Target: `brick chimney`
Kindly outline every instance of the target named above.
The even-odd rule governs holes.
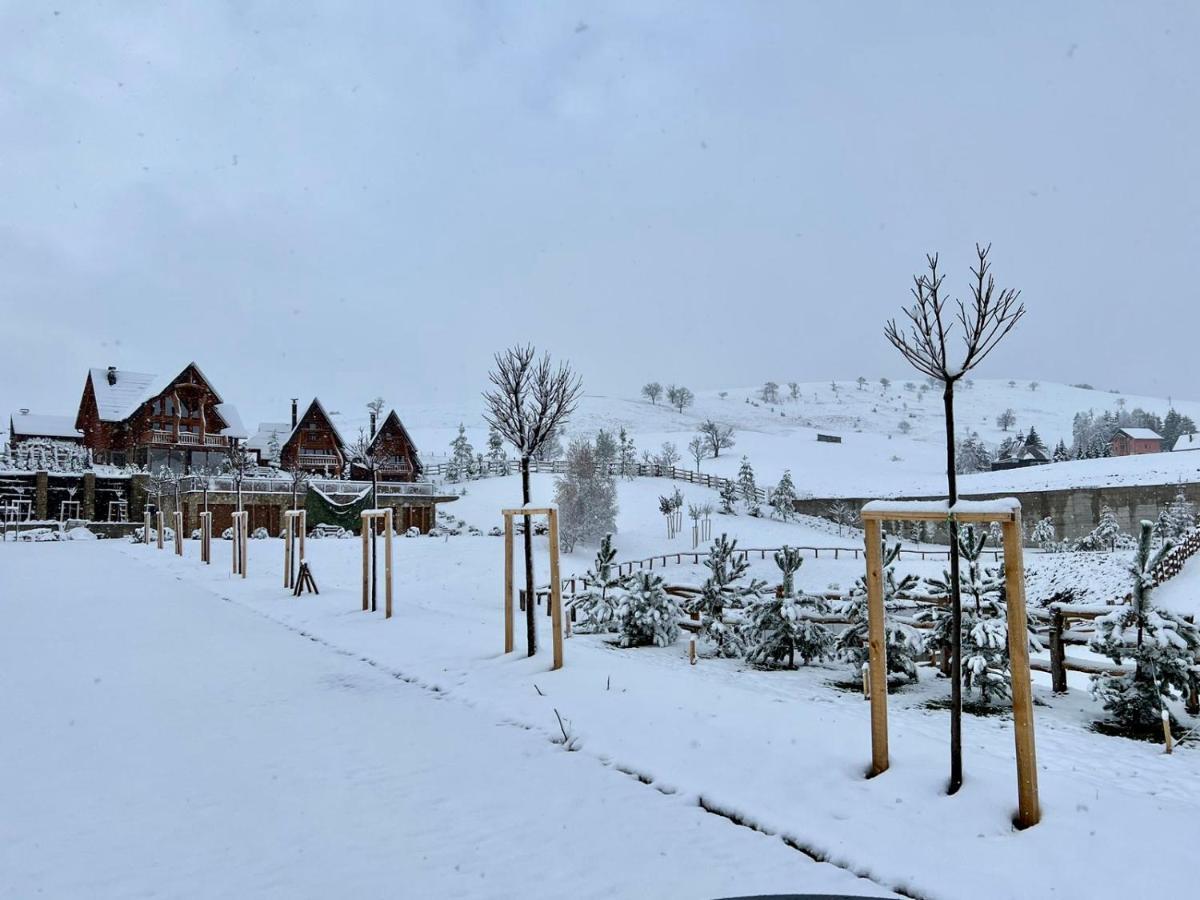
[[[110,385],[115,385],[117,382],[117,369],[114,365],[107,368],[107,380]]]
[[[293,429],[296,427],[298,418],[298,398],[291,398],[291,426]]]

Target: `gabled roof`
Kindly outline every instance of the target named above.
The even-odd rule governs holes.
[[[291,428],[287,438],[281,442],[281,447],[291,442],[299,430],[301,424],[315,407],[328,424],[340,447],[345,450],[347,445],[332,419],[321,403],[318,398],[314,398],[302,414],[298,416],[295,428]]]
[[[1180,435],[1176,440],[1172,449],[1174,451],[1200,450],[1200,436],[1194,432]]]
[[[293,429],[289,422],[276,423],[265,422],[259,424],[256,432],[246,443],[247,449],[258,451],[261,458],[265,460],[278,461],[277,456],[270,454],[270,445],[273,434],[278,447],[282,448],[284,442]]]
[[[212,392],[219,413],[230,427],[221,433],[240,438],[243,434],[233,434],[231,430],[236,426],[220,409],[226,405],[211,382],[194,361],[186,365],[172,376],[163,376],[116,369],[116,384],[109,384],[107,367],[90,368],[89,375],[96,401],[99,417],[102,421],[121,422],[133,415],[144,403],[158,396],[189,368],[194,368]],[[236,410],[230,407],[238,430],[244,432]]]
[[[64,438],[76,440],[82,439],[82,433],[74,427],[74,417],[68,416],[17,413],[10,417],[11,436]]]
[[[413,449],[415,455],[417,451],[416,444],[393,408],[379,425],[378,424],[375,436],[371,439],[368,445],[368,450],[373,449],[375,444],[380,438],[388,424],[393,422],[403,435]]]
[[[1162,436],[1151,429],[1145,428],[1121,428],[1117,433],[1123,434],[1132,439],[1143,440],[1162,440]]]

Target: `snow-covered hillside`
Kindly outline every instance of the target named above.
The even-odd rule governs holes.
[[[771,404],[759,401],[760,386],[698,392],[694,404],[682,413],[648,400],[586,394],[568,428],[568,434],[627,428],[640,450],[658,451],[664,441],[673,442],[682,455],[700,422],[710,418],[736,428],[736,447],[701,463],[701,471],[734,476],[742,454],[749,457],[762,483],[773,483],[788,468],[799,492],[817,496],[855,496],[939,492],[944,478],[943,409],[938,389],[920,391],[921,379],[899,377],[885,391],[876,379],[860,388],[855,381],[799,384],[797,400],[791,400],[788,385],[780,384],[781,401]],[[1070,444],[1073,415],[1080,411],[1116,411],[1122,399],[1126,409],[1142,408],[1164,416],[1172,404],[1181,413],[1200,421],[1200,403],[1092,390],[1044,382],[1031,391],[1029,380],[979,380],[958,390],[956,406],[960,435],[975,432],[992,448],[1016,432],[1035,428],[1050,448],[1060,439]],[[1019,472],[988,474],[965,480],[964,490],[1002,491],[1082,484],[1167,483],[1200,477],[1200,453],[1061,464]],[[442,458],[461,421],[476,448],[485,447],[486,431],[478,402],[470,407],[425,406],[399,410],[427,461]],[[997,416],[1011,408],[1017,422],[1008,432],[997,425]],[[818,432],[842,437],[842,444],[817,442]],[[344,422],[346,432],[355,432],[358,420]]]

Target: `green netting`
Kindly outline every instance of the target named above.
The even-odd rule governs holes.
[[[361,512],[375,507],[370,487],[357,498],[346,503],[338,503],[310,484],[307,491],[305,505],[307,516],[307,525],[309,529],[321,524],[335,525],[351,531],[357,532],[361,527]]]

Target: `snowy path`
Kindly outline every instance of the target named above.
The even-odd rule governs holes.
[[[155,568],[148,568],[109,546],[76,544],[0,547],[0,719],[6,723],[0,758],[0,897],[254,896],[555,897],[709,897],[777,891],[837,892],[884,896],[885,890],[700,810],[692,801],[658,792],[584,754],[566,753],[536,732],[490,720],[486,712],[406,682]]]

